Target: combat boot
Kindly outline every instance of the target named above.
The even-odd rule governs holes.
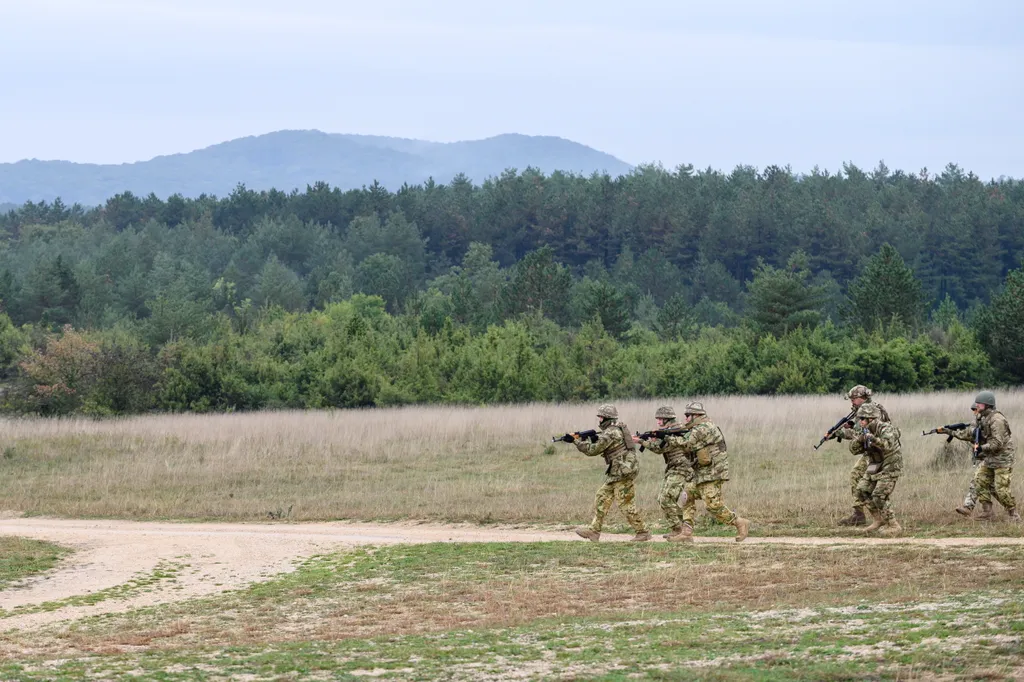
[[[679,535],[683,532],[682,526],[673,526],[670,531],[662,536],[664,539],[669,540],[673,537]]]
[[[982,511],[976,517],[977,519],[982,520],[992,520],[994,516],[993,513],[993,503],[990,501],[986,502],[982,502]]]
[[[741,542],[748,536],[749,524],[749,520],[738,516],[732,524],[737,528],[737,535],[735,539],[736,542]]]
[[[630,541],[633,542],[643,542],[651,540],[652,537],[650,532],[646,531],[638,532]]]
[[[960,514],[963,516],[970,518],[973,513],[973,507],[962,506],[955,509],[956,513]]]
[[[600,536],[600,532],[592,530],[588,527],[577,527],[575,530],[576,534],[582,537],[591,541],[595,542],[599,541]]]
[[[666,539],[670,542],[693,542],[693,533],[692,528],[685,523],[681,528],[679,533],[674,535],[669,535]]]
[[[1022,519],[1016,508],[1012,508],[1007,510],[1008,517],[1010,522],[1017,523],[1021,523]]]
[[[873,523],[864,529],[863,532],[868,533],[873,532],[885,525],[885,522],[880,511],[870,508],[868,509],[873,519]]]
[[[903,529],[900,524],[894,518],[884,525],[879,532],[881,535],[890,536],[895,536],[901,534]]]
[[[842,519],[838,522],[838,526],[861,526],[866,524],[867,520],[865,516],[863,507],[854,507],[851,515]]]

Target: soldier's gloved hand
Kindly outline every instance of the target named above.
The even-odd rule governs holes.
[[[944,429],[945,428],[941,426],[936,428],[936,433],[942,434],[940,433],[944,433],[947,431]]]

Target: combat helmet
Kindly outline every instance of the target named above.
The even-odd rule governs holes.
[[[691,402],[686,405],[685,410],[685,415],[707,415],[706,411],[703,405],[703,403],[695,401],[696,402]]]
[[[662,406],[657,409],[655,416],[656,419],[675,419],[677,415],[673,407],[669,406]]]
[[[993,408],[996,406],[996,401],[994,392],[990,391],[982,391],[975,397],[975,403],[981,403]]]
[[[881,418],[881,410],[876,404],[870,403],[865,403],[858,408],[856,415],[858,419],[871,419],[876,420]]]
[[[869,399],[872,395],[872,390],[862,385],[856,385],[848,391],[846,398],[850,400],[857,398],[862,398]]]
[[[616,406],[609,404],[601,404],[597,410],[597,416],[604,418],[618,418],[618,412]]]

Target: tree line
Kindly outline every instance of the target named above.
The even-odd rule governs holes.
[[[982,181],[952,165],[939,174],[891,172],[881,164],[869,174],[849,165],[839,174],[739,167],[730,174],[646,166],[618,178],[510,170],[477,186],[460,176],[445,186],[430,182],[389,192],[378,185],[343,192],[319,182],[302,191],[251,191],[240,185],[229,197],[138,197],[125,192],[94,208],[33,201],[0,216],[0,351],[8,409],[49,414],[368,405],[445,401],[583,400],[673,393],[832,392],[853,381],[892,390],[969,387],[1024,378],[1022,240],[1024,236],[1024,193],[1018,180]]]

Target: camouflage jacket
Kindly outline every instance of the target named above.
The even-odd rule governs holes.
[[[836,435],[839,440],[853,440],[857,438],[861,430],[855,416],[854,421],[855,427],[844,427],[837,431]],[[890,422],[890,418],[885,408],[880,403],[874,403],[879,409],[881,413],[880,421],[885,422]],[[864,404],[874,401],[869,397],[864,402]]]
[[[657,438],[640,440],[643,447],[652,452],[663,455],[665,463],[665,471],[684,475],[685,480],[692,480],[694,476],[694,468],[684,448],[674,441],[672,437],[661,439]],[[673,419],[658,429],[677,432],[682,435],[686,428]]]
[[[602,455],[606,463],[606,477],[611,481],[625,480],[636,476],[639,471],[639,462],[632,437],[626,425],[618,420],[608,420],[601,424],[597,430],[597,442],[576,439],[574,443],[581,452],[588,456]]]
[[[954,437],[964,441],[973,442],[974,438],[974,428],[980,424],[981,430],[981,444],[979,448],[980,453],[984,458],[984,465],[991,468],[1009,468],[1013,466],[1015,457],[1015,445],[1007,419],[1002,413],[992,408],[988,408],[977,415],[973,426],[951,432]]]
[[[724,436],[720,428],[705,415],[699,415],[686,425],[690,428],[677,436],[669,436],[666,440],[672,445],[682,449],[694,467],[694,483],[698,484],[715,481],[729,481],[727,448]]]
[[[878,465],[878,470],[873,474],[900,475],[903,470],[903,463],[899,428],[891,423],[878,420],[873,420],[868,426],[857,430],[856,436],[850,446],[850,452],[855,455],[866,455],[869,459],[870,465]]]

